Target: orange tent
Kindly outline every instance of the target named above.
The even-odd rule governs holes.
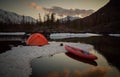
[[[33,34],[27,39],[26,44],[29,45],[35,46],[39,46],[43,45],[48,44],[48,43],[47,39],[41,34],[39,33],[35,33]]]

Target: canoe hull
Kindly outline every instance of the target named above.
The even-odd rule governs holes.
[[[86,51],[84,51],[78,48],[73,47],[66,45],[65,44],[65,49],[69,52],[81,58],[83,58],[89,60],[93,60],[97,59],[97,57],[91,53],[87,52],[86,54]]]

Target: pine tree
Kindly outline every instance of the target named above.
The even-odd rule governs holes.
[[[39,14],[39,22],[42,22],[40,12]]]

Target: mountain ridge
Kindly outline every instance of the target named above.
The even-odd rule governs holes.
[[[120,14],[119,16],[120,12],[120,5],[119,4],[120,2],[116,0],[110,0],[107,4],[94,13],[92,14],[91,15],[79,20],[80,22],[80,26],[81,24],[87,27],[84,27],[84,29],[90,32],[94,32],[98,33],[96,32],[101,33],[112,33],[110,32],[115,33],[120,33],[119,29],[120,31],[120,25],[119,27],[120,21]]]
[[[25,23],[29,22],[30,23],[36,23],[37,22],[36,19],[33,18],[29,16],[20,15],[16,13],[3,10],[4,9],[0,9],[0,22],[7,23],[18,23],[19,24],[24,21]]]

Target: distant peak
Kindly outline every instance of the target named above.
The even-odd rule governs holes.
[[[7,23],[11,22],[12,23],[21,23],[23,20],[24,19],[24,22],[29,22],[32,23],[30,22],[34,23],[32,22],[36,23],[37,21],[33,18],[29,16],[19,15],[19,14],[13,12],[2,10],[4,9],[0,9],[0,13],[1,19],[0,17],[0,22]],[[24,16],[24,18],[22,17]]]

